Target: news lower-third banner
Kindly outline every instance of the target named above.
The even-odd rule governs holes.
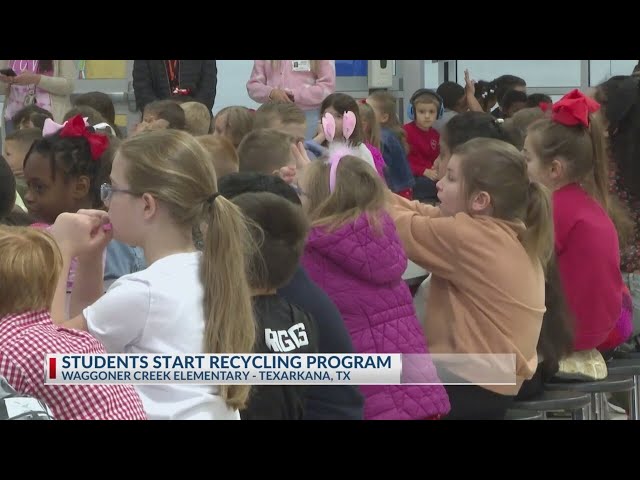
[[[515,354],[298,354],[274,353],[270,354],[183,354],[177,355],[143,354],[47,354],[45,360],[45,384],[129,384],[133,385],[166,384],[229,385],[234,384],[269,385],[338,385],[345,384],[368,385],[516,385],[516,363]]]

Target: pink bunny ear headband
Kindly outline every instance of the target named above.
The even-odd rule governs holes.
[[[343,130],[344,144],[341,143],[335,146],[330,146],[330,152],[328,161],[331,165],[330,170],[329,184],[330,192],[334,191],[335,187],[337,167],[341,159],[345,156],[354,154],[353,150],[348,145],[348,141],[355,129],[356,123],[356,117],[354,112],[348,111],[343,114]],[[331,144],[335,136],[336,126],[334,116],[326,112],[322,119],[322,125],[326,139]]]

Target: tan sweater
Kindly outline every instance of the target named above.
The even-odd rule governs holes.
[[[409,201],[394,194],[393,204],[389,209],[409,258],[432,273],[432,278],[426,312],[425,332],[430,352],[440,354],[454,353],[503,354],[516,353],[516,386],[482,385],[486,389],[505,395],[516,395],[523,381],[532,377],[538,365],[536,349],[545,310],[544,274],[540,264],[533,264],[516,235],[525,229],[523,222],[509,222],[486,216],[474,217],[461,213],[451,217],[440,217],[439,208]],[[469,372],[463,368],[451,370],[460,377],[469,379]]]
[[[38,87],[49,92],[51,98],[52,114],[56,122],[61,123],[64,116],[71,108],[70,96],[73,92],[78,73],[75,64],[74,60],[53,60],[53,76],[42,75]],[[9,84],[0,81],[0,95],[8,95],[9,91]],[[8,68],[9,60],[0,60],[0,69]],[[2,115],[2,125],[4,128],[4,110],[8,104],[5,100]]]

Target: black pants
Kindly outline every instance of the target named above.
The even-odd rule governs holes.
[[[503,420],[506,412],[510,408],[514,401],[514,396],[501,395],[476,385],[447,385],[445,388],[447,392],[451,406],[451,411],[445,420]]]

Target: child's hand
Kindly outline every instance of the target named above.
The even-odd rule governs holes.
[[[58,216],[50,231],[58,244],[63,256],[69,258],[79,256],[96,256],[100,255],[113,236],[111,229],[107,227],[108,219],[106,212],[91,210],[80,210],[80,212],[75,214],[69,213],[63,213]]]
[[[278,174],[287,184],[291,185],[294,181],[296,177],[296,173],[297,171],[295,167],[287,166],[283,166],[285,167],[280,168],[278,172]]]
[[[465,70],[464,74],[465,82],[465,91],[466,95],[476,96],[475,95],[475,85],[474,81],[470,78],[470,74],[468,70]]]
[[[308,156],[303,142],[299,142],[296,144],[292,144],[291,147],[292,154],[296,161],[296,168],[301,170],[311,163],[311,161]]]
[[[427,169],[423,172],[423,176],[424,176],[432,180],[433,181],[437,181],[438,179],[438,174],[437,170],[433,169]]]
[[[321,145],[326,141],[326,139],[321,121],[318,121],[318,125],[316,134],[313,140],[317,143]]]

